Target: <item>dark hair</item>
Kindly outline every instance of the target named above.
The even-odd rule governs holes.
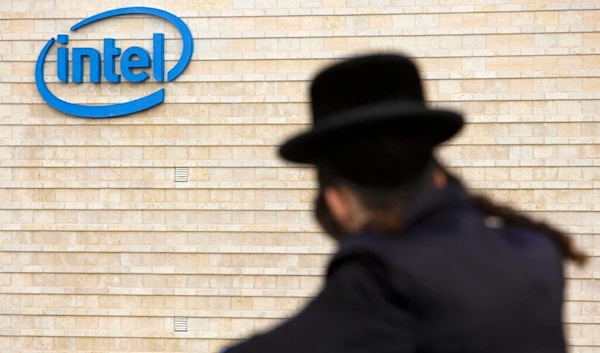
[[[354,190],[362,202],[374,215],[374,221],[368,225],[372,229],[384,232],[393,232],[402,228],[403,220],[402,206],[419,193],[418,182],[431,182],[432,172],[425,172],[432,164],[443,171],[450,180],[461,181],[436,161],[431,146],[408,143],[392,135],[363,136],[346,143],[339,143],[329,148],[317,167],[319,182],[319,193],[316,200],[315,214],[318,221],[327,233],[337,239],[343,236],[343,229],[330,214],[323,196],[324,187],[344,184]],[[549,237],[562,250],[564,257],[581,265],[586,261],[585,255],[577,249],[568,235],[547,223],[536,220],[510,207],[499,204],[482,195],[469,194],[470,200],[481,211],[489,216],[501,218],[503,222],[539,231]],[[398,188],[406,185],[411,186],[403,189],[412,191],[401,193],[369,192],[369,190],[382,190]]]
[[[572,239],[565,233],[545,222],[535,220],[509,207],[497,204],[486,197],[482,195],[470,195],[471,200],[476,207],[487,215],[498,217],[508,224],[511,224],[539,231],[547,236],[555,242],[563,252],[564,257],[580,265],[584,265],[587,259],[584,253],[577,249],[573,243]]]

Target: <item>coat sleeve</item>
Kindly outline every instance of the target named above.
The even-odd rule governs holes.
[[[223,351],[227,353],[398,353],[414,352],[415,319],[411,311],[408,296],[389,285],[390,281],[389,272],[379,258],[366,253],[352,252],[334,260],[329,267],[326,283],[321,292],[301,311],[293,317],[270,331],[255,336]]]

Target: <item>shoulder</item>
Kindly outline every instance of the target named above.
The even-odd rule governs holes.
[[[371,233],[364,233],[358,236],[343,240],[330,262],[328,268],[328,275],[348,264],[360,264],[366,269],[390,276],[400,276],[407,281],[411,280],[414,266],[413,262],[419,263],[436,251],[437,248],[444,246],[439,236],[444,230],[415,228],[400,234],[386,235]]]
[[[397,342],[398,336],[409,335],[403,338],[409,343],[409,336],[417,330],[419,317],[423,310],[419,296],[417,281],[413,275],[394,264],[380,246],[369,241],[358,240],[343,242],[327,268],[327,274],[325,284],[317,300],[329,303],[331,307],[339,311],[353,312],[353,318],[378,328],[372,334],[380,337],[381,341]]]
[[[328,264],[326,276],[326,286],[332,287],[342,284],[353,287],[367,293],[366,288],[375,289],[379,293],[373,297],[383,300],[389,300],[393,297],[395,301],[402,299],[406,305],[414,300],[413,294],[417,282],[416,275],[409,269],[413,266],[405,266],[396,258],[403,255],[395,251],[390,251],[388,244],[377,236],[369,234],[346,240],[341,243],[339,248]]]

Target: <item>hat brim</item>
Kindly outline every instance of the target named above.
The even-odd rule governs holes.
[[[308,131],[300,134],[284,142],[279,149],[280,157],[290,162],[308,164],[314,164],[324,155],[328,147],[337,144],[340,140],[349,138],[353,136],[383,132],[397,134],[399,139],[407,139],[432,148],[448,140],[457,134],[464,125],[464,119],[459,113],[448,110],[436,109],[430,109],[421,104],[391,103],[357,109],[331,116]]]

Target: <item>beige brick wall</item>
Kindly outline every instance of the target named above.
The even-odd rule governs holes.
[[[565,309],[571,353],[600,352],[600,281],[595,281],[600,271],[600,190],[600,4],[596,1],[570,0],[147,0],[143,1],[111,0],[0,0],[0,352],[84,352],[98,350],[109,352],[214,352],[223,344],[274,324],[297,310],[319,288],[323,268],[333,248],[312,220],[311,211],[314,183],[312,171],[288,166],[276,158],[276,143],[307,125],[307,81],[317,69],[339,57],[369,50],[397,49],[416,56],[427,81],[427,93],[433,104],[462,109],[472,124],[443,150],[443,157],[473,188],[562,226],[593,256],[586,270],[569,269],[568,302]],[[103,10],[132,5],[158,6],[181,16],[195,34],[195,58],[184,75],[167,87],[166,104],[138,115],[109,120],[87,120],[64,116],[43,103],[35,88],[33,75],[36,57],[47,40],[79,21]],[[100,46],[102,37],[113,36],[123,46],[140,45],[152,30],[167,32],[167,69],[178,59],[182,48],[173,28],[153,19],[114,18],[94,25],[70,37],[77,46]],[[148,83],[140,85],[51,85],[52,91],[71,102],[100,103],[123,101],[153,92],[160,84]],[[174,183],[175,166],[189,167],[189,183]],[[175,316],[189,317],[187,333],[172,332]],[[51,55],[46,71],[52,73],[56,66]]]

